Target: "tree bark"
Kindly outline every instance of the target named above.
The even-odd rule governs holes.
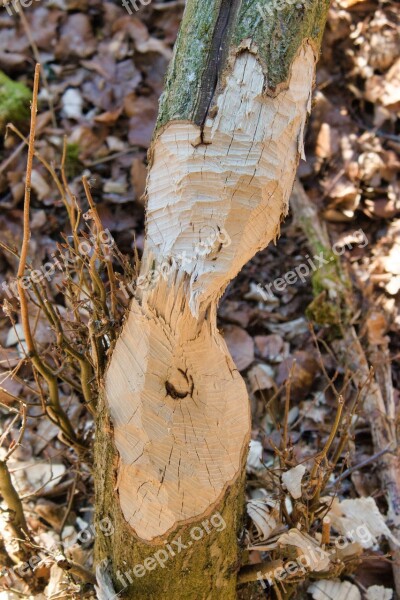
[[[123,328],[111,356],[101,392],[96,438],[96,519],[100,524],[106,517],[113,523],[114,533],[97,531],[96,556],[99,563],[107,558],[114,587],[125,598],[235,599],[240,558],[237,538],[242,525],[244,490],[244,466],[250,435],[250,411],[245,386],[216,327],[216,306],[228,283],[257,251],[279,235],[280,221],[285,217],[298,161],[303,152],[303,134],[310,105],[314,73],[329,1],[311,0],[304,5],[280,4],[273,11],[268,0],[188,0],[161,102],[158,121],[149,155],[146,238],[140,276]]]

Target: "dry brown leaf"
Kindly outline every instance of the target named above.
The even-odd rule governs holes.
[[[390,219],[394,217],[398,214],[400,207],[398,203],[395,199],[378,198],[373,200],[365,199],[366,212],[369,216],[375,217],[381,219]]]
[[[333,156],[339,151],[339,145],[340,137],[336,129],[332,128],[328,123],[322,123],[320,130],[317,137],[315,151],[316,156],[321,160],[329,160]]]
[[[362,180],[367,182],[371,185],[376,187],[380,184],[381,174],[384,164],[380,156],[375,152],[364,152],[358,157],[359,171],[359,175]]]
[[[373,103],[377,103],[381,104],[386,108],[393,111],[398,111],[400,108],[400,59],[399,57],[386,74],[381,76],[375,75],[366,81],[366,88],[365,95],[366,99]]]
[[[61,505],[46,499],[40,499],[35,505],[35,514],[39,515],[43,519],[53,527],[56,531],[60,531],[60,525],[62,524],[66,509]]]
[[[274,380],[274,371],[270,366],[261,364],[256,364],[251,368],[247,374],[247,377],[249,381],[250,387],[252,393],[262,390],[268,389],[272,389],[275,387]]]
[[[225,325],[223,331],[223,335],[228,348],[238,370],[242,371],[251,365],[254,359],[254,345],[253,338],[243,329],[235,325]]]
[[[11,171],[7,173],[7,179],[9,183],[14,202],[14,205],[17,205],[22,199],[24,195],[25,185],[23,180],[24,178],[21,172],[17,171]]]
[[[302,351],[296,351],[293,355],[283,360],[278,369],[277,382],[278,386],[283,384],[290,379],[292,392],[297,396],[303,398],[307,395],[314,381],[314,379],[318,369],[318,364],[316,360],[310,352]]]
[[[367,330],[369,343],[377,345],[385,343],[385,335],[388,328],[388,324],[383,312],[373,311],[368,317],[366,321]]]
[[[107,111],[101,114],[94,117],[94,121],[98,122],[99,123],[104,123],[108,125],[114,125],[122,113],[123,108],[122,106],[115,109],[116,110]]]
[[[68,581],[68,577],[65,572],[56,564],[52,564],[50,571],[50,580],[45,590],[46,598],[49,600],[53,600],[53,598],[58,598],[65,597],[71,589],[70,585]]]
[[[5,370],[11,370],[13,367],[17,366],[20,361],[19,354],[15,348],[3,347],[0,344],[0,366]],[[8,332],[7,335],[8,338]]]
[[[12,371],[4,371],[0,368],[0,402],[7,404],[11,404],[15,401],[15,397],[19,398],[18,397],[23,387],[22,384],[15,380],[12,376]]]
[[[51,190],[49,186],[44,178],[38,170],[33,169],[31,174],[32,178],[31,185],[39,200],[44,200],[50,196]]]
[[[391,277],[390,281],[385,285],[385,288],[387,292],[391,295],[396,296],[400,289],[400,275],[396,275],[396,276]]]
[[[58,435],[59,431],[58,425],[54,424],[51,420],[46,418],[38,419],[38,425],[34,437],[33,449],[35,454],[38,455],[42,452],[42,450],[48,446],[54,438]]]
[[[368,25],[363,38],[363,42],[360,47],[360,51],[369,66],[382,72],[387,70],[400,55],[400,37],[398,29],[395,24],[389,20],[390,13],[384,10],[377,8],[372,19]],[[393,17],[395,15],[393,10]]]
[[[61,34],[56,47],[56,57],[63,60],[67,57],[85,58],[91,55],[95,52],[97,44],[96,40],[93,34],[91,23],[88,15],[81,12],[70,14],[61,28]]]
[[[294,339],[298,336],[308,332],[308,325],[306,320],[303,316],[294,320],[278,324],[274,323],[266,323],[267,329],[274,333],[278,333],[283,336],[290,340]]]
[[[270,362],[276,363],[280,362],[289,355],[289,344],[285,342],[279,334],[272,334],[265,336],[255,336],[254,339],[256,345],[262,357]]]
[[[156,96],[148,97],[132,95],[129,99],[125,99],[124,106],[126,114],[130,116],[129,125],[129,132],[128,137],[130,145],[135,145],[146,148],[150,145],[158,110],[158,102]]]
[[[334,201],[335,207],[348,212],[350,211],[354,212],[358,206],[360,201],[360,194],[358,189],[352,181],[343,176],[330,187],[328,193],[329,197]]]

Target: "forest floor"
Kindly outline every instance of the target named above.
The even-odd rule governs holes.
[[[89,209],[81,178],[87,177],[104,229],[111,234],[122,254],[132,257],[135,246],[141,253],[144,233],[144,197],[147,157],[165,74],[183,10],[184,1],[152,2],[130,15],[121,4],[97,0],[38,0],[21,11],[0,9],[0,70],[14,81],[32,88],[35,62],[42,64],[36,150],[59,174],[65,140],[65,167],[70,189],[84,213]],[[368,0],[336,0],[330,10],[305,144],[306,161],[301,161],[297,176],[329,232],[332,252],[339,257],[352,283],[351,319],[363,348],[375,349],[370,361],[386,365],[383,387],[389,388],[393,414],[387,416],[397,427],[400,381],[400,117],[400,6],[397,2]],[[249,262],[226,292],[219,308],[219,325],[235,361],[248,386],[253,415],[252,443],[249,460],[247,498],[251,509],[272,496],[271,472],[276,468],[286,417],[293,449],[293,466],[302,464],[320,451],[332,428],[340,395],[350,407],[359,391],[352,378],[359,365],[339,362],[337,348],[339,335],[330,322],[311,318],[310,304],[324,294],[335,304],[335,286],[320,285],[320,262],[310,246],[310,235],[301,230],[298,215],[291,212],[282,226],[280,239]],[[0,460],[18,438],[20,401],[27,404],[26,428],[8,463],[21,498],[41,561],[35,570],[35,590],[29,576],[11,575],[0,528],[0,567],[8,573],[0,579],[0,600],[94,597],[94,587],[64,568],[63,555],[90,571],[93,564],[93,487],[89,460],[83,460],[59,439],[57,425],[42,417],[41,390],[26,359],[23,333],[18,318],[18,303],[10,285],[16,274],[19,259],[5,248],[21,249],[27,144],[10,129],[0,145],[0,302],[6,301],[0,314],[0,418],[2,429]],[[384,523],[391,527],[386,496],[380,480],[380,460],[373,445],[369,421],[361,404],[349,422],[349,436],[329,483],[339,500],[371,499],[379,509],[374,540],[364,544],[364,555],[335,588],[308,588],[310,582],[300,583],[296,597],[391,600],[394,588],[392,553]],[[42,163],[35,159],[32,180],[30,259],[35,270],[57,258],[71,226],[55,180]],[[60,386],[61,401],[70,419],[89,440],[93,434],[93,419],[78,390],[65,383]],[[245,537],[251,564],[266,560],[270,529],[263,521],[248,522]],[[32,304],[31,318],[39,351],[50,357],[54,352],[54,334],[41,312]],[[47,285],[49,299],[66,315],[63,272],[56,268]],[[24,136],[29,133],[29,115],[14,110],[12,120]],[[3,138],[9,115],[3,117],[4,83],[0,77],[0,133]],[[356,505],[360,524],[372,517],[363,503]],[[269,591],[259,586],[259,598],[268,597]],[[6,512],[1,511],[0,527],[5,529]],[[62,541],[65,545],[63,553],[53,550]],[[18,93],[11,86],[5,94]]]

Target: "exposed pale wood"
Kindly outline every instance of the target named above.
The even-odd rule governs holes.
[[[278,236],[281,219],[287,214],[288,201],[299,156],[303,151],[303,134],[307,113],[310,108],[312,84],[316,59],[311,45],[305,42],[294,61],[286,88],[274,98],[264,93],[266,82],[258,56],[246,50],[239,54],[227,79],[225,91],[218,99],[216,117],[207,119],[203,137],[206,143],[200,145],[199,127],[189,123],[172,122],[161,132],[154,145],[152,166],[148,180],[147,235],[144,269],[151,268],[153,259],[159,265],[170,259],[182,264],[181,268],[190,278],[190,306],[194,315],[205,310],[209,303],[218,299],[227,284],[253,255]],[[227,232],[231,243],[219,248],[218,241],[202,256],[204,239],[217,235],[220,230]]]
[[[118,489],[122,510],[127,520],[141,539],[150,540],[164,534],[183,520],[187,520],[207,512],[240,471],[244,449],[249,436],[249,411],[245,386],[228,353],[224,342],[214,326],[204,319],[200,326],[190,313],[182,293],[163,284],[152,297],[152,306],[133,301],[127,323],[114,352],[114,358],[107,376],[107,395],[114,427],[115,441],[121,460],[119,470]]]
[[[106,378],[105,389],[120,461],[117,487],[123,514],[139,538],[146,541],[154,541],[176,528],[178,524],[209,514],[227,489],[240,475],[242,460],[249,442],[250,420],[246,388],[216,328],[216,304],[226,286],[246,261],[278,235],[281,218],[285,215],[299,156],[302,151],[304,125],[309,107],[316,58],[311,45],[305,42],[295,58],[286,88],[274,98],[266,94],[263,70],[253,48],[243,49],[235,61],[223,92],[218,99],[216,115],[206,121],[203,138],[206,143],[200,144],[199,127],[189,123],[171,122],[160,133],[153,146],[153,160],[148,183],[147,237],[141,275],[144,281],[150,270],[165,272],[163,265],[171,265],[168,277],[159,277],[151,287],[142,287],[133,299],[124,329],[117,342]]]

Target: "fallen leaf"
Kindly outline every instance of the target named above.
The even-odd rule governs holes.
[[[56,49],[56,57],[65,61],[67,57],[85,58],[91,55],[95,52],[97,44],[96,40],[93,34],[91,23],[88,15],[81,12],[70,14],[61,28],[61,34]]]
[[[396,296],[400,289],[400,275],[396,275],[396,276],[391,277],[390,281],[385,285],[385,288],[387,292],[391,295]]]
[[[383,312],[373,311],[368,317],[366,321],[367,330],[368,334],[368,340],[370,344],[378,345],[386,342],[385,335],[388,328],[388,324]]]
[[[35,440],[33,446],[34,451],[37,456],[41,451],[48,446],[53,439],[58,435],[59,429],[58,425],[55,424],[49,419],[44,418],[39,420],[37,428],[35,432]]]
[[[366,182],[375,187],[377,187],[380,183],[381,176],[380,174],[384,164],[380,156],[375,152],[364,152],[358,157],[359,171],[359,175],[362,180]]]
[[[247,300],[253,300],[258,302],[262,302],[266,304],[279,305],[279,299],[270,292],[267,292],[261,285],[254,282],[250,282],[250,291],[245,294],[244,297]]]
[[[308,332],[308,325],[306,319],[302,317],[288,322],[278,324],[272,323],[266,323],[266,326],[271,332],[286,336],[286,338],[292,340],[298,336]]]
[[[298,499],[302,496],[301,482],[304,475],[307,469],[301,464],[298,465],[283,473],[281,477],[283,483],[286,487],[293,499]]]
[[[334,183],[334,185],[330,189],[328,193],[329,196],[334,202],[336,209],[340,208],[341,212],[346,211],[345,214],[347,216],[355,211],[359,205],[361,196],[358,189],[354,183],[345,177],[344,176]]]
[[[375,585],[368,588],[366,594],[366,600],[391,600],[393,597],[393,590],[379,585]]]
[[[277,378],[277,385],[280,386],[290,379],[293,394],[297,395],[302,398],[306,396],[310,390],[315,378],[318,368],[318,363],[314,357],[309,352],[303,351],[296,351],[294,354],[283,360],[283,361],[279,366]]]
[[[292,529],[278,538],[278,546],[293,546],[297,548],[301,551],[303,556],[308,558],[310,570],[313,571],[323,571],[329,568],[330,562],[329,554],[322,549],[316,541],[311,536],[304,534],[297,529]],[[314,550],[318,547],[318,551]]]
[[[344,536],[351,537],[352,541],[358,542],[365,548],[370,548],[376,543],[378,538],[383,536],[389,539],[397,545],[400,545],[400,541],[395,538],[389,529],[385,522],[384,516],[380,513],[375,501],[371,496],[366,498],[346,499],[341,502],[336,498],[333,500],[331,508],[327,515],[330,519],[334,529]]]
[[[337,131],[331,127],[328,123],[322,123],[320,130],[317,137],[315,151],[316,156],[321,160],[327,160],[337,153],[339,149],[339,145],[340,137]]]
[[[245,370],[254,361],[254,345],[253,338],[243,329],[235,325],[225,325],[223,331],[223,335],[229,351],[238,370],[241,371]]]
[[[46,499],[40,499],[35,505],[35,513],[37,514],[48,523],[57,531],[59,530],[66,512],[66,508],[61,505]]]
[[[44,491],[49,491],[57,484],[66,471],[66,467],[62,463],[39,461],[21,461],[11,460],[8,463],[14,484],[17,490],[20,495],[27,495],[35,493],[39,490]]]
[[[65,117],[70,119],[79,120],[82,116],[83,99],[79,91],[75,88],[68,88],[64,93],[61,100],[63,113]]]
[[[247,503],[246,508],[248,514],[253,523],[257,533],[256,532],[255,540],[260,541],[264,541],[268,539],[278,524],[279,514],[279,506],[276,501],[271,500],[270,502],[263,500],[252,500]]]
[[[51,190],[49,186],[43,176],[35,169],[33,169],[31,175],[31,187],[35,192],[39,200],[45,200],[51,194]]]
[[[278,334],[273,334],[265,336],[255,336],[254,340],[257,347],[262,357],[270,362],[276,363],[281,361],[288,356],[289,352],[289,344],[285,343],[282,337]]]
[[[50,600],[54,598],[58,598],[63,597],[69,588],[67,574],[56,564],[52,564],[50,571],[50,580],[45,590],[46,597]]]
[[[307,592],[313,595],[312,596],[313,600],[361,600],[361,594],[358,588],[354,585],[347,581],[343,582],[336,580],[321,580],[314,583],[308,587]]]
[[[19,398],[18,397],[23,387],[21,383],[17,381],[13,378],[13,371],[4,371],[0,369],[0,401],[6,404],[10,404],[15,401],[15,397]]]
[[[129,125],[129,132],[128,137],[130,145],[136,145],[141,147],[148,148],[151,141],[158,111],[158,100],[154,97],[135,96],[135,94],[133,101],[131,100],[128,105],[126,100],[124,104],[125,112],[130,116]]]
[[[398,111],[400,107],[400,57],[385,74],[381,76],[375,75],[369,79],[366,80],[366,84],[365,98],[371,102],[381,104],[386,108],[393,111]]]
[[[114,125],[122,113],[123,108],[122,106],[115,109],[116,110],[107,111],[101,114],[94,117],[94,121],[101,123],[104,123],[108,125]],[[120,139],[120,143],[122,143]]]
[[[265,469],[265,468],[262,462],[263,447],[260,441],[256,440],[251,440],[249,446],[249,450],[247,458],[247,462],[246,466],[249,471],[255,471]]]
[[[386,271],[394,275],[400,275],[400,242],[396,241],[393,245],[389,252],[387,256],[383,258],[383,265]]]
[[[274,371],[269,365],[257,364],[251,368],[247,374],[247,377],[249,381],[250,387],[252,393],[262,390],[268,389],[272,389],[275,387],[274,378]]]

